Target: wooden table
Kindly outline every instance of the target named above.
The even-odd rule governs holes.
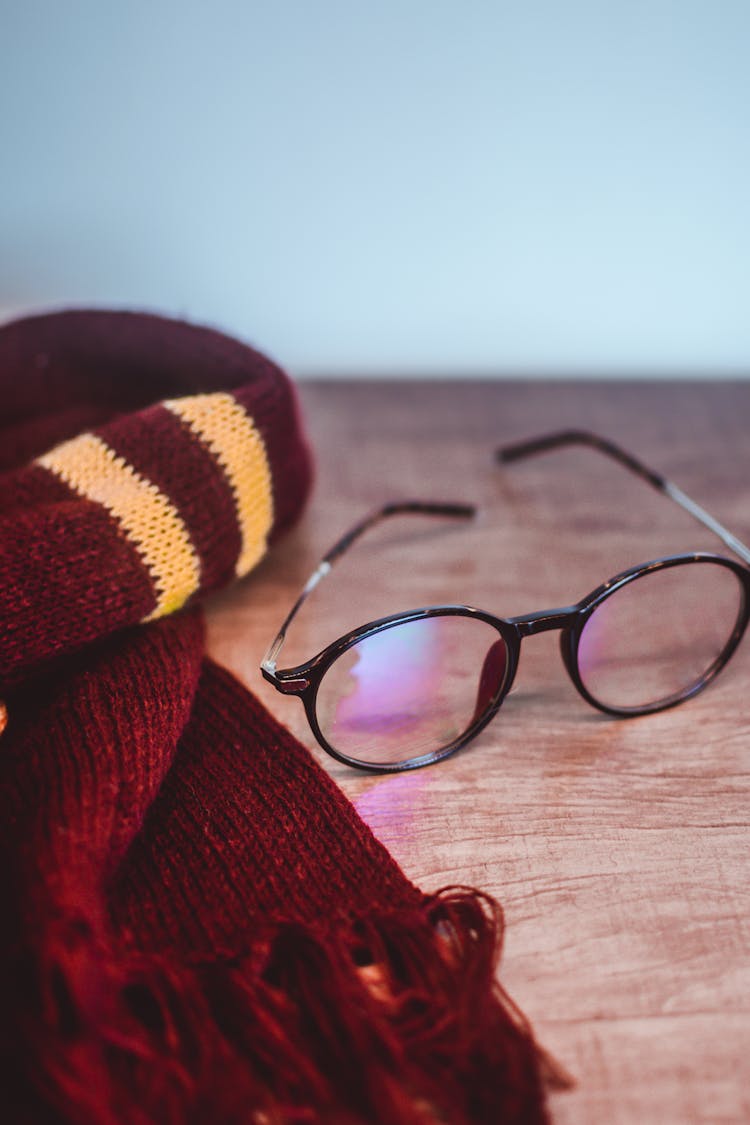
[[[316,382],[299,388],[319,469],[314,498],[302,523],[241,587],[215,600],[210,613],[210,648],[309,746],[413,880],[428,891],[450,883],[470,883],[494,894],[504,906],[507,928],[501,980],[535,1025],[539,1040],[576,1076],[576,1089],[552,1096],[553,1119],[560,1125],[717,1125],[750,1121],[750,879],[748,815],[750,752],[750,639],[715,685],[682,707],[646,718],[613,721],[587,707],[564,674],[554,633],[525,640],[515,689],[490,727],[461,754],[430,768],[393,776],[365,776],[327,759],[312,740],[299,700],[283,698],[261,680],[257,665],[293,599],[328,545],[358,517],[391,498],[459,499],[479,503],[482,515],[469,527],[415,518],[372,532],[316,591],[290,633],[287,664],[312,655],[348,628],[393,611],[455,599],[505,615],[571,603],[623,568],[663,554],[696,548],[727,552],[715,538],[669,501],[593,451],[568,449],[501,469],[491,459],[495,445],[561,427],[585,427],[609,436],[670,477],[741,537],[750,538],[750,383],[334,383]]]

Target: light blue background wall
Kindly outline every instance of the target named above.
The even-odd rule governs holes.
[[[750,371],[750,3],[746,0],[671,0],[494,2],[433,0],[236,2],[0,0],[0,309],[84,302],[153,308],[211,322],[256,341],[296,372],[533,372],[738,373]]]

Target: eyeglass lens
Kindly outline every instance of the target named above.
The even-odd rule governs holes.
[[[641,709],[656,706],[680,696],[701,683],[730,640],[742,606],[743,588],[731,568],[707,562],[685,564],[648,572],[615,591],[593,613],[581,632],[578,650],[579,677],[589,694],[603,705],[615,709]]]
[[[330,746],[350,758],[370,764],[396,764],[439,751],[455,742],[485,713],[504,685],[508,663],[506,645],[495,628],[476,617],[441,615],[402,623],[374,633],[350,647],[330,666],[320,684],[316,701],[316,714],[320,729]]]

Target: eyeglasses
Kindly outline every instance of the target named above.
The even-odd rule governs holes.
[[[706,552],[672,555],[635,566],[606,581],[575,604],[504,619],[466,605],[438,605],[400,613],[369,622],[339,638],[306,662],[281,671],[276,665],[289,626],[305,600],[333,565],[357,539],[383,519],[408,514],[468,518],[477,510],[471,505],[411,501],[390,503],[361,521],[336,542],[310,577],[261,664],[262,675],[282,693],[301,697],[314,736],[325,751],[350,766],[381,773],[413,769],[441,760],[461,749],[493,719],[514,682],[523,637],[559,629],[562,660],[574,685],[586,701],[607,714],[623,717],[642,716],[674,706],[702,691],[726,665],[741,640],[750,616],[750,549],[672,483],[611,442],[585,431],[564,431],[499,449],[495,458],[503,464],[566,445],[583,444],[609,456],[676,502],[716,535],[742,562]]]

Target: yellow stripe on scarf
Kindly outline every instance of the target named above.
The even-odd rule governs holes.
[[[168,614],[180,608],[200,585],[200,563],[186,526],[173,504],[154,484],[142,476],[125,460],[94,434],[85,433],[58,446],[35,462],[53,473],[79,494],[104,506],[117,521],[137,551],[152,578],[157,594],[156,607],[143,619],[147,621]]]
[[[251,418],[233,396],[227,393],[217,392],[164,401],[163,405],[184,421],[213,455],[225,474],[233,495],[241,538],[241,547],[234,571],[238,577],[245,575],[265,553],[268,537],[273,521],[273,499],[270,469],[263,440]]]

